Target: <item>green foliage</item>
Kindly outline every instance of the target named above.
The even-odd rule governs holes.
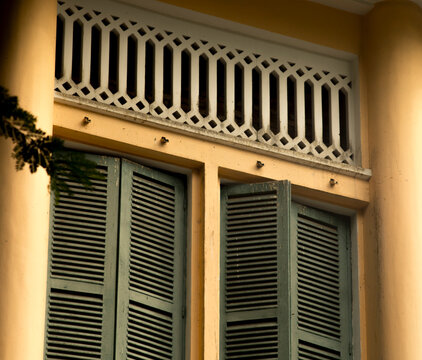
[[[5,88],[0,86],[0,136],[11,139],[14,145],[12,153],[12,157],[16,159],[16,170],[22,170],[27,163],[31,173],[37,172],[38,167],[44,168],[50,177],[50,188],[54,193],[58,202],[60,192],[66,192],[72,194],[67,182],[77,182],[89,189],[93,186],[92,179],[102,179],[103,175],[98,172],[95,163],[86,159],[84,155],[80,153],[65,151],[62,140],[48,135],[43,131],[36,127],[36,119],[33,115],[19,107],[17,97],[10,96]]]

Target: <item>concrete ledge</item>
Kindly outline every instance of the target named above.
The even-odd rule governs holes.
[[[270,156],[306,166],[330,171],[363,180],[369,180],[372,175],[372,170],[341,163],[336,163],[332,161],[315,157],[311,155],[299,153],[291,150],[287,150],[253,141],[215,132],[205,129],[197,128],[184,124],[177,123],[171,120],[166,120],[149,115],[128,110],[90,100],[55,92],[55,101],[61,103],[81,108],[125,120],[158,128],[169,129],[176,132],[184,134],[188,134],[194,137],[226,145],[245,150],[251,151],[252,150],[258,154],[262,154]]]

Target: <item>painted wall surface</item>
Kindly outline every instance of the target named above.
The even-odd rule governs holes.
[[[377,5],[365,19],[364,62],[367,81],[370,157],[370,165],[373,170],[373,176],[370,182],[371,196],[370,205],[365,215],[367,280],[366,299],[368,318],[368,359],[422,359],[422,241],[422,229],[420,225],[422,216],[422,165],[418,149],[422,132],[422,67],[422,11],[418,6],[407,1],[387,1]],[[378,263],[370,262],[378,258]]]
[[[188,353],[191,359],[218,359],[219,336],[219,187],[221,178],[244,182],[290,179],[295,195],[337,206],[341,206],[357,212],[357,286],[359,290],[359,306],[355,308],[359,322],[361,359],[376,360],[421,359],[422,328],[421,286],[422,262],[421,228],[417,226],[422,214],[422,162],[418,161],[416,148],[422,129],[421,89],[422,69],[422,14],[420,9],[406,1],[387,1],[378,5],[365,18],[305,1],[269,0],[264,2],[165,0],[168,3],[358,55],[360,72],[363,165],[373,169],[371,182],[322,169],[318,169],[166,130],[159,129],[59,103],[53,103],[54,50],[56,13],[55,1],[19,0],[10,5],[1,4],[0,83],[19,96],[22,106],[38,116],[40,125],[49,132],[54,118],[54,134],[68,140],[171,165],[181,166],[192,172],[190,179],[191,199],[189,259],[190,279],[188,293]],[[41,359],[43,347],[49,198],[47,190],[48,179],[44,174],[30,175],[26,172],[16,173],[10,157],[10,144],[0,139],[0,229],[0,281],[2,288],[0,299],[0,359]],[[87,115],[92,122],[84,127],[82,120]],[[165,145],[159,142],[163,135],[171,141]],[[333,187],[328,183],[334,177],[339,183]],[[266,165],[257,170],[257,159]]]
[[[232,0],[228,1],[223,0],[207,1],[183,0],[163,0],[163,2],[233,21],[284,35],[355,54],[359,53],[360,45],[361,16],[303,0],[275,0],[253,1]]]
[[[48,231],[49,211],[48,177],[42,170],[32,176],[27,169],[16,173],[14,162],[11,158],[11,141],[2,139],[0,141],[0,280],[1,287],[0,304],[0,359],[15,360],[43,359]],[[55,29],[56,2],[52,0],[41,1],[35,0],[0,1],[0,85],[7,87],[11,94],[19,97],[20,105],[38,117],[38,126],[51,133],[52,129]]]
[[[369,187],[366,181],[320,169],[316,169],[255,153],[133,123],[56,103],[54,107],[54,134],[72,141],[184,167],[192,171],[191,179],[190,272],[189,296],[188,353],[191,359],[217,359],[219,346],[219,240],[219,186],[221,177],[244,182],[288,179],[292,181],[294,194],[350,208],[359,211],[369,201]],[[48,178],[40,171],[36,176],[25,173],[15,173],[9,156],[11,147],[5,142],[1,142],[1,161],[0,174],[4,185],[0,193],[2,236],[0,244],[0,279],[6,294],[0,297],[0,359],[41,359],[44,341],[44,322],[49,199],[47,189]],[[2,11],[3,37],[1,67],[1,82],[20,97],[21,105],[39,117],[39,125],[51,132],[52,115],[56,6],[54,1],[20,0]],[[257,3],[209,2],[188,3],[172,2],[177,5],[318,44],[356,53],[359,46],[360,17],[307,2],[275,1],[264,7]],[[162,135],[168,137],[171,141],[164,147],[159,141]],[[89,116],[93,122],[87,126],[82,125],[83,116]],[[331,188],[328,180],[335,177],[339,184]],[[264,168],[257,169],[256,160],[266,163]]]

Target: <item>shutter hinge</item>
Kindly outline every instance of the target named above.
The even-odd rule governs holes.
[[[349,351],[350,359],[353,353],[353,344],[351,343],[349,343]]]
[[[186,309],[184,306],[182,309],[182,319],[185,319],[186,315]]]

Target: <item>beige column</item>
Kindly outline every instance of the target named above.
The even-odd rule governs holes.
[[[204,348],[204,239],[205,235],[204,228],[204,215],[205,211],[204,202],[205,197],[204,174],[204,168],[193,170],[191,175],[190,190],[191,195],[190,200],[191,204],[189,218],[191,222],[190,237],[191,241],[188,253],[188,278],[190,278],[190,285],[188,295],[188,304],[187,312],[188,316],[187,331],[188,342],[187,347],[187,359],[204,360],[204,354],[203,352]]]
[[[415,4],[406,0],[381,2],[366,16],[363,37],[364,48],[363,71],[366,78],[368,110],[370,164],[374,174],[370,182],[371,204],[365,215],[367,224],[372,226],[366,230],[367,255],[366,262],[370,265],[366,268],[367,276],[366,292],[368,335],[368,359],[397,360],[407,360],[422,359],[422,160],[419,148],[422,142],[422,10]]]
[[[49,179],[42,169],[32,176],[27,168],[23,171],[17,172],[11,155],[12,141],[0,138],[0,282],[1,286],[0,303],[0,359],[15,360],[41,360],[43,356],[45,311],[47,253],[49,217],[49,194],[47,188]],[[17,95],[21,106],[35,115],[38,119],[38,126],[51,134],[52,128],[56,11],[56,0],[14,0],[12,1],[0,1],[0,85],[6,87],[12,95]]]
[[[204,360],[218,360],[220,347],[219,337],[220,333],[220,234],[220,186],[217,163],[208,162],[204,164],[204,264]]]

